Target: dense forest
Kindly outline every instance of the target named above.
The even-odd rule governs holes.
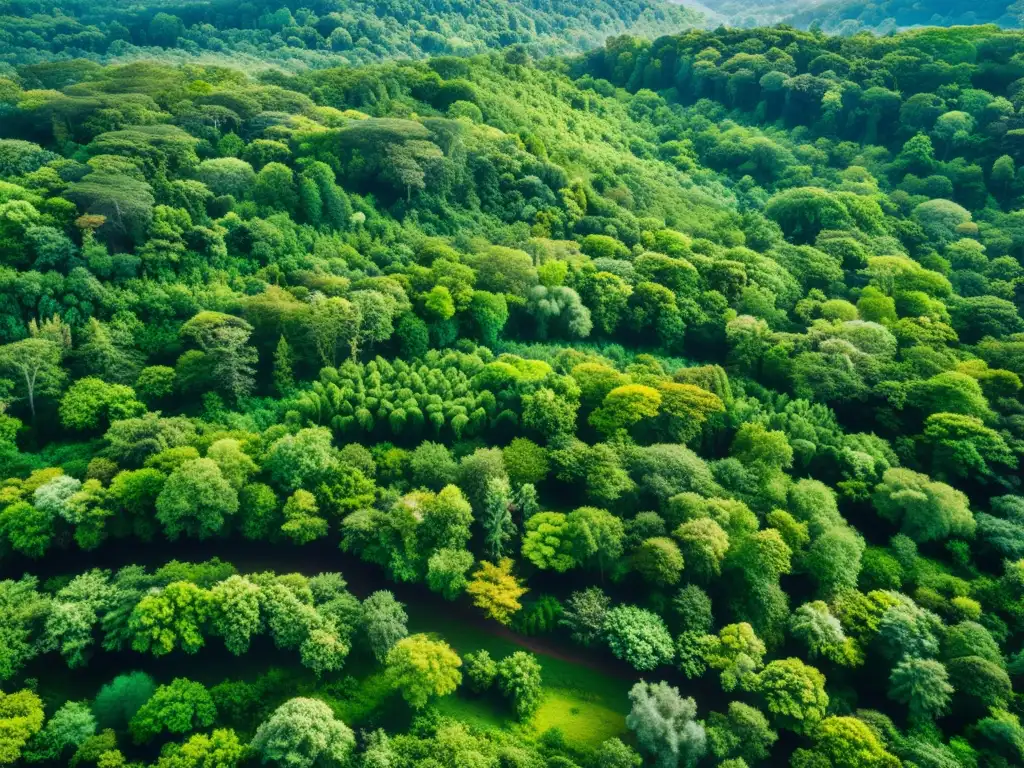
[[[111,31],[149,47],[155,8],[102,21],[91,53],[47,35],[9,38],[0,101],[0,764],[217,768],[264,764],[292,768],[691,768],[1009,768],[1024,764],[1024,318],[1024,34],[986,26],[833,37],[786,27],[682,32],[653,40],[623,34],[586,53],[546,58],[540,32],[547,8],[492,3],[535,24],[505,49],[421,58],[431,47],[385,49],[417,35],[412,6],[357,66],[324,48],[292,46],[247,3],[223,8],[224,18],[253,19],[266,45],[232,48],[216,63],[191,54],[197,29],[232,37],[206,4],[158,7],[182,25],[160,58],[123,62]],[[611,2],[570,49],[654,6]],[[320,51],[314,66],[281,66],[294,50]],[[43,28],[52,16],[10,4],[7,11]]]
[[[574,0],[417,0],[318,0],[298,7],[280,0],[148,0],[144,2],[91,2],[84,0],[0,0],[0,66],[79,58],[102,61],[158,58],[165,61],[193,59],[256,70],[274,67],[295,70],[365,64],[385,59],[472,54],[521,43],[538,55],[584,50],[603,44],[606,37],[626,32],[652,37],[692,26],[701,20],[701,15],[668,0],[588,0],[585,11]]]

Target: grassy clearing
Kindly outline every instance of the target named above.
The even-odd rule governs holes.
[[[582,747],[595,746],[610,737],[623,735],[625,731],[625,716],[628,711],[628,682],[604,674],[586,666],[538,654],[542,670],[545,697],[540,708],[527,725],[538,734],[552,728],[559,728],[572,745]],[[514,642],[452,619],[409,606],[411,631],[435,633],[446,641],[461,655],[473,650],[486,649],[496,660],[522,649]],[[510,727],[514,724],[509,711],[498,698],[477,698],[461,692],[438,702],[438,708],[444,713],[482,727]]]

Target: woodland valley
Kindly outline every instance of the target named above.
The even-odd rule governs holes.
[[[1012,768],[1024,765],[1024,38],[1020,2],[665,2],[661,0],[244,0],[0,0],[0,765],[142,768]]]

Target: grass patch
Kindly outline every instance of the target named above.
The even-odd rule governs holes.
[[[580,696],[578,692],[567,689],[546,689],[545,697],[539,709],[530,722],[533,728],[540,733],[552,728],[561,730],[567,742],[574,746],[596,746],[607,739],[623,735],[626,729],[624,713],[600,700],[595,701],[588,696]],[[624,689],[621,698],[626,698]]]
[[[625,716],[628,712],[628,681],[613,677],[587,666],[538,654],[537,659],[541,666],[545,696],[538,712],[525,725],[537,735],[551,728],[560,728],[569,744],[579,747],[593,747],[607,739],[625,734]],[[515,642],[445,616],[440,616],[411,605],[406,607],[410,615],[410,631],[434,634],[448,642],[460,655],[485,648],[497,661],[522,648]],[[518,726],[510,711],[497,696],[475,697],[461,692],[438,701],[437,706],[442,713],[480,727],[490,728],[499,727],[510,728]]]

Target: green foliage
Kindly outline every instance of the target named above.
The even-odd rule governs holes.
[[[29,743],[26,757],[31,762],[58,760],[65,754],[77,748],[96,732],[96,721],[88,705],[83,702],[65,702],[47,721],[43,729],[36,734]]]
[[[674,646],[670,635],[662,620],[658,615],[644,609],[629,605],[612,608],[606,612],[604,626],[604,631],[609,647],[615,656],[628,662],[637,669],[643,671],[654,669],[661,664],[670,662],[674,654]]]
[[[219,532],[225,523],[225,519],[238,510],[238,493],[224,477],[218,464],[209,458],[187,460],[170,474],[156,501],[156,514],[168,537],[175,540],[183,533],[200,538],[206,538]]]
[[[100,728],[124,729],[138,711],[152,696],[156,689],[156,684],[148,674],[136,671],[119,675],[100,689],[92,703],[92,711]]]
[[[362,603],[362,619],[370,647],[378,662],[383,662],[395,644],[407,636],[407,615],[402,604],[395,599],[392,593],[382,590],[372,594]]]
[[[354,734],[342,721],[337,719],[329,707],[322,701],[306,698],[293,698],[280,705],[258,728],[249,746],[260,758],[262,762],[299,768],[310,768],[319,763],[345,763],[354,746]]]
[[[246,749],[232,729],[216,729],[210,734],[196,734],[180,745],[172,745],[163,752],[157,764],[161,768],[198,768],[202,766],[213,765],[233,768],[245,757]]]
[[[523,557],[530,561],[539,568],[563,572],[573,567],[576,563],[573,554],[573,543],[567,518],[564,514],[552,512],[539,512],[526,521],[522,547]]]
[[[417,634],[399,640],[387,653],[386,665],[389,682],[414,709],[422,709],[432,698],[444,696],[454,692],[462,680],[462,674],[459,670],[463,661],[445,642],[432,640],[427,635]]]
[[[474,604],[483,610],[485,615],[504,624],[510,623],[514,614],[521,609],[519,598],[528,591],[512,573],[513,561],[505,557],[497,565],[481,560],[479,569],[474,572],[466,590],[473,598]]]
[[[178,677],[172,683],[159,686],[152,695],[132,717],[129,724],[130,732],[137,743],[144,743],[166,731],[175,734],[184,734],[200,728],[207,728],[215,722],[217,711],[209,692],[202,684]]]
[[[630,691],[631,710],[626,721],[628,727],[633,730],[640,748],[653,758],[655,765],[664,767],[681,765],[688,766],[696,765],[707,749],[707,736],[704,726],[696,720],[697,706],[693,698],[683,698],[677,689],[664,682],[654,684],[639,682]]]
[[[0,693],[0,763],[9,764],[18,762],[28,742],[42,730],[44,717],[42,701],[34,692],[23,690],[13,693]]]
[[[521,720],[527,720],[540,706],[542,694],[541,668],[534,655],[521,651],[517,651],[497,663],[496,677],[499,687],[504,695],[511,699],[512,705],[517,717]]]
[[[135,566],[0,583],[0,680],[37,685],[51,719],[24,694],[7,743],[13,759],[120,766],[143,755],[166,767],[260,760],[281,764],[636,765],[614,708],[567,691],[563,640],[608,648],[643,673],[673,661],[688,680],[714,673],[723,689],[743,698],[698,722],[696,705],[663,686],[640,685],[630,719],[638,747],[659,766],[714,761],[736,768],[791,758],[793,766],[1010,766],[1021,763],[1016,694],[1024,589],[1024,512],[1020,502],[1023,242],[1020,32],[994,26],[940,29],[933,24],[1012,19],[1015,10],[982,4],[969,13],[902,1],[790,8],[712,2],[706,29],[681,29],[692,13],[659,1],[532,4],[484,0],[471,13],[429,1],[408,9],[344,0],[332,7],[90,7],[44,1],[2,9],[0,115],[0,558],[18,572],[73,562],[72,549],[94,552],[98,561],[191,538],[291,560],[331,539],[396,582],[428,585],[409,608],[414,628],[429,630],[430,603],[468,593],[486,617],[558,646],[538,684],[535,663],[470,655],[465,668],[479,693],[500,682],[524,727],[476,732],[458,721],[501,718],[484,700],[448,699],[397,734],[377,708],[398,689],[417,710],[458,686],[458,657],[435,636],[408,635],[405,607],[381,588],[360,604],[339,574],[240,574],[224,563]],[[214,694],[183,680],[159,688],[141,674],[114,679],[87,708],[61,699],[52,662],[77,672],[102,652],[190,653],[201,669],[214,637],[236,656],[267,645],[317,679],[326,701],[273,707],[312,690],[304,672],[224,683]],[[388,672],[339,678],[349,652],[363,642]],[[185,733],[159,752],[124,748],[89,719],[145,742]],[[534,64],[540,55],[603,44],[586,55]],[[360,744],[329,709],[368,733]],[[860,670],[882,670],[889,688],[867,682]],[[801,739],[774,749],[778,727]],[[535,742],[529,730],[560,726]]]
[[[484,693],[492,687],[498,675],[498,664],[491,657],[487,650],[483,650],[467,653],[463,658],[465,676],[471,690],[476,693]]]
[[[777,725],[801,733],[809,733],[824,716],[829,699],[824,687],[825,677],[816,669],[795,658],[771,661],[757,676],[754,688],[763,700],[767,710]]]

